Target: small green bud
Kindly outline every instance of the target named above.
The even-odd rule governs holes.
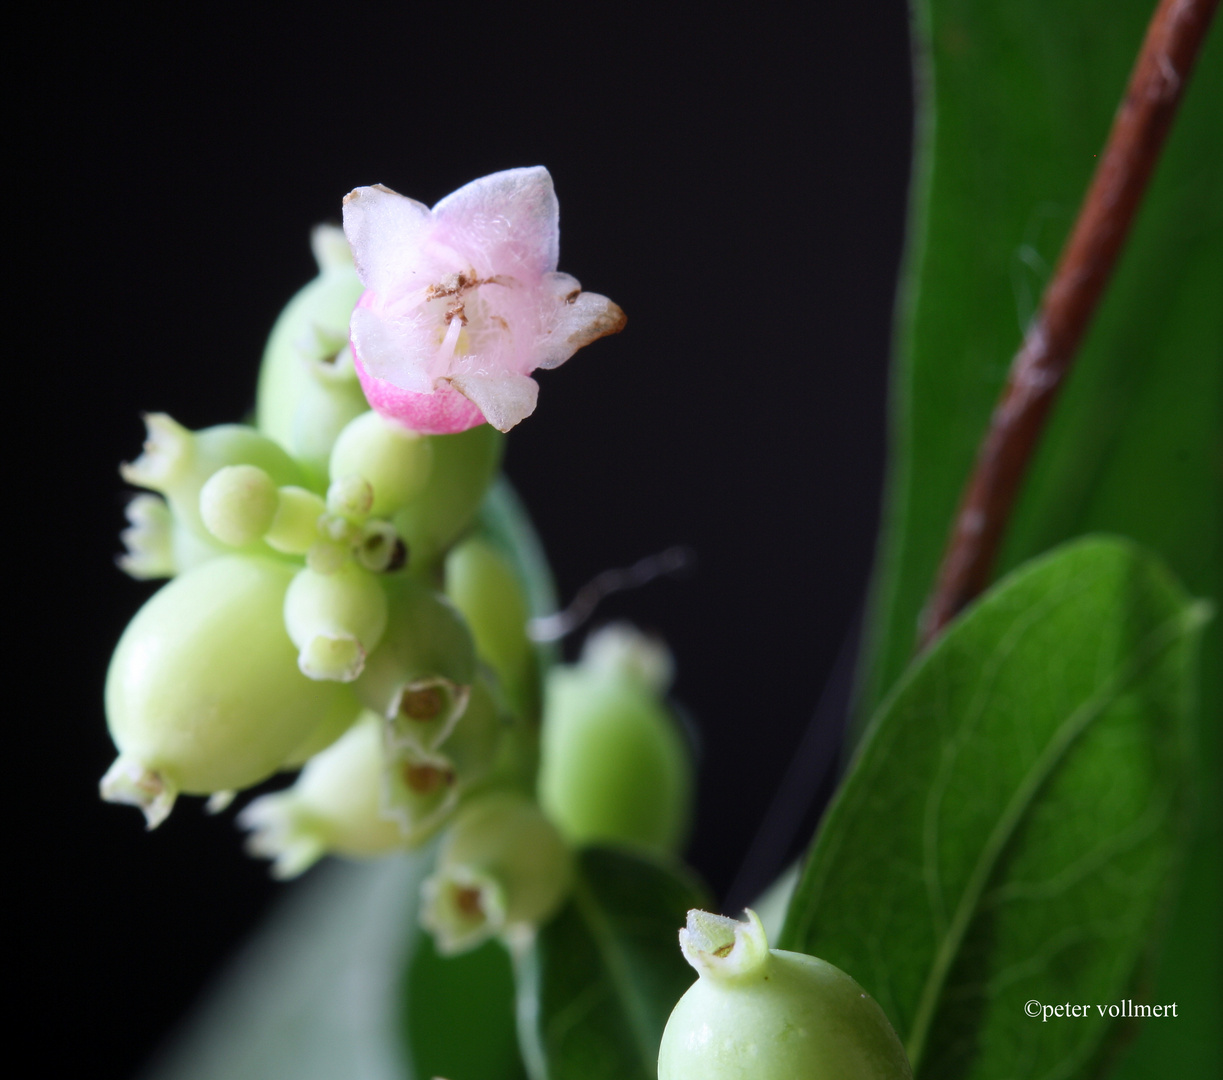
[[[221,468],[206,481],[200,492],[200,516],[209,533],[225,544],[234,547],[243,547],[263,537],[271,526],[277,514],[279,499],[276,484],[265,471],[254,465],[234,465]]]
[[[348,474],[339,477],[331,482],[327,492],[326,506],[329,513],[352,523],[361,523],[370,515],[374,502],[374,490],[367,480],[356,474]],[[342,538],[333,534],[333,540]]]
[[[430,439],[369,411],[356,417],[340,432],[331,453],[329,469],[333,480],[351,475],[363,477],[372,487],[373,501],[370,513],[378,517],[384,517],[406,505],[423,491],[432,467],[433,445]]]
[[[382,644],[370,655],[356,689],[364,704],[389,720],[388,737],[391,745],[427,757],[443,743],[468,704],[469,690],[476,677],[475,651],[471,635],[461,616],[448,601],[417,581],[405,578],[385,579],[390,606],[387,628]]]
[[[211,534],[201,518],[200,495],[205,483],[219,470],[230,465],[253,465],[263,469],[277,485],[299,484],[302,479],[301,470],[281,447],[252,428],[236,424],[219,425],[196,432],[189,431],[165,414],[146,414],[147,436],[142,453],[135,462],[122,464],[119,471],[126,482],[166,495],[176,519],[200,536],[211,540]]]
[[[433,565],[469,526],[499,466],[505,437],[485,423],[460,433],[426,437],[431,448],[432,462],[424,488],[406,505],[393,514],[392,522],[412,553],[414,565],[421,568]]]
[[[694,910],[680,933],[681,949],[700,976],[674,1008],[664,1032],[658,1058],[658,1080],[861,1080],[911,1080],[912,1074],[903,1047],[882,1010],[851,977],[832,965],[811,956],[769,949],[761,922],[750,909],[746,923]]]
[[[318,495],[303,488],[292,486],[279,488],[276,512],[265,538],[270,547],[280,552],[295,555],[304,555],[320,538],[319,521],[326,511],[325,501]]]
[[[439,952],[447,955],[466,951],[499,934],[513,939],[541,924],[558,909],[570,890],[573,873],[572,856],[560,835],[530,799],[517,793],[504,791],[488,794],[461,809],[445,837],[436,870],[423,884],[421,923],[433,933]]]
[[[538,715],[538,669],[532,644],[527,635],[527,623],[530,616],[529,602],[524,588],[507,559],[485,539],[475,537],[464,540],[454,547],[445,559],[446,592],[471,627],[478,655],[493,668],[510,703],[523,716]]]
[[[251,831],[247,846],[251,854],[273,859],[272,876],[282,879],[296,877],[325,854],[332,853],[353,857],[373,857],[404,848],[405,840],[399,825],[381,811],[380,789],[383,760],[379,717],[367,712],[336,743],[309,760],[295,784],[288,790],[256,799],[239,814],[238,825]]]
[[[539,802],[572,844],[617,843],[670,854],[683,843],[691,814],[693,779],[687,746],[672,715],[637,666],[604,663],[614,650],[595,646],[596,663],[554,667],[547,677],[538,782]],[[646,646],[643,638],[638,634],[638,654]],[[617,654],[623,658],[629,652],[617,646]],[[617,629],[622,644],[626,631]]]
[[[284,622],[291,641],[300,649],[299,668],[310,678],[352,682],[361,672],[369,654],[381,640],[387,621],[387,600],[379,579],[350,560],[331,573],[319,573],[309,565],[295,575],[285,597]]]
[[[258,429],[287,448],[304,467],[311,486],[321,490],[326,485],[328,460],[337,435],[351,419],[369,410],[354,369],[347,341],[350,315],[363,287],[349,258],[341,258],[348,245],[340,230],[325,225],[316,229],[311,240],[321,273],[294,296],[278,319],[270,335],[260,371],[256,409]]]
[[[290,753],[313,732],[331,707],[337,688],[309,680],[300,673],[283,626],[283,606],[294,568],[271,559],[222,555],[178,576],[160,589],[137,613],[120,639],[108,670],[105,696],[108,724],[121,756],[101,783],[104,799],[141,806],[152,828],[167,815],[177,793],[204,794],[246,788],[277,772]]]

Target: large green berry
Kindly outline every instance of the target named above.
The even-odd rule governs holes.
[[[294,568],[269,558],[220,556],[174,578],[143,606],[123,633],[110,664],[106,687],[106,708],[110,730],[121,755],[102,783],[106,799],[140,805],[153,826],[166,816],[177,793],[205,794],[245,788],[273,774],[324,720],[339,689],[336,684],[309,680],[298,669],[296,651],[284,629],[283,606]]]
[[[769,949],[759,919],[749,910],[747,924],[699,911],[691,911],[680,937],[683,952],[700,976],[675,1007],[664,1031],[658,1059],[658,1080],[911,1080],[912,1073],[900,1041],[879,1006],[849,975],[822,960],[802,954]]]
[[[657,690],[635,666],[606,663],[608,650],[596,644],[581,664],[553,668],[547,677],[538,786],[540,804],[572,844],[615,843],[672,853],[683,843],[690,818],[693,782],[688,750],[677,724]]]

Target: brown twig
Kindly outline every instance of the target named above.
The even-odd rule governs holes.
[[[1160,0],[1082,208],[1034,319],[1015,358],[962,498],[921,629],[921,648],[929,644],[947,622],[985,588],[1025,472],[1053,400],[1073,360],[1119,254],[1158,157],[1218,0]]]

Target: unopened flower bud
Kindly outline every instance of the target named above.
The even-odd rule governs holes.
[[[298,292],[284,309],[270,335],[260,371],[257,401],[257,427],[288,449],[306,470],[311,486],[323,488],[327,480],[327,464],[336,436],[352,418],[369,410],[357,379],[348,342],[349,319],[361,289],[344,236],[335,227],[321,226],[315,230],[311,241],[320,269],[320,275]]]
[[[385,578],[390,605],[387,627],[382,644],[369,656],[364,673],[355,688],[366,705],[387,719],[390,744],[426,757],[443,743],[464,711],[476,672],[475,653],[471,635],[461,616],[449,602],[419,582],[411,579]]]
[[[848,974],[818,958],[769,948],[759,919],[749,909],[745,923],[694,909],[680,933],[681,949],[700,977],[675,1006],[664,1032],[658,1059],[658,1080],[740,1080],[744,1077],[779,1080],[910,1080],[912,1075],[903,1047],[882,1010]]]
[[[668,707],[632,668],[583,663],[550,670],[546,684],[538,789],[540,803],[572,844],[617,843],[663,852],[675,852],[684,840],[690,818],[693,788],[692,769],[687,746]]]
[[[454,542],[470,524],[499,466],[505,438],[486,424],[461,433],[427,437],[432,453],[432,463],[424,488],[407,504],[393,514],[392,521],[398,533],[405,541],[417,565],[432,565]]]
[[[465,951],[498,934],[515,937],[539,925],[555,912],[568,894],[573,875],[572,856],[560,835],[529,797],[502,790],[474,800],[459,812],[444,839],[437,867],[422,889],[422,924],[433,933],[439,952],[447,955]]]
[[[287,554],[300,555],[307,553],[319,539],[319,521],[326,511],[325,501],[315,493],[296,486],[286,486],[279,489],[276,513],[265,536],[266,541],[273,549]]]
[[[276,517],[279,500],[276,484],[265,471],[254,465],[235,465],[222,467],[206,481],[200,492],[200,516],[207,530],[220,541],[232,547],[243,547],[263,537]]]
[[[165,817],[177,793],[203,794],[245,788],[271,775],[316,728],[332,704],[335,686],[311,681],[298,671],[292,646],[283,630],[283,607],[293,568],[272,559],[222,555],[172,579],[141,608],[120,639],[108,671],[106,690],[107,723],[121,756],[102,783],[103,798],[141,806],[152,828]]]
[[[284,624],[293,643],[300,649],[299,664],[302,672],[310,678],[351,682],[360,674],[368,655],[379,643],[387,623],[387,599],[379,580],[350,560],[331,574],[322,574],[308,566],[295,575],[285,598]]]
[[[257,798],[239,814],[238,825],[252,831],[247,845],[252,854],[273,859],[272,876],[283,879],[297,876],[327,852],[360,858],[383,855],[404,847],[404,837],[397,822],[383,815],[380,806],[380,789],[383,761],[379,718],[368,712],[335,743],[308,761],[295,784],[285,791]]]
[[[127,482],[165,495],[176,518],[201,537],[212,538],[201,517],[200,502],[201,488],[219,470],[230,465],[254,465],[265,471],[277,485],[299,484],[303,479],[300,468],[279,445],[249,426],[235,424],[220,425],[195,432],[187,430],[165,414],[146,414],[145,421],[148,433],[142,454],[134,462],[122,464],[119,472]]]
[[[394,422],[383,418],[371,410],[353,419],[340,433],[332,450],[329,469],[333,480],[354,474],[371,484],[373,495],[371,515],[384,517],[410,502],[424,489],[432,466],[433,448],[431,440]]]
[[[530,613],[526,592],[509,561],[488,540],[473,536],[456,545],[446,557],[445,566],[446,591],[471,628],[478,655],[492,667],[509,702],[523,716],[537,716],[539,694],[538,669],[533,646],[527,635],[527,623]]]

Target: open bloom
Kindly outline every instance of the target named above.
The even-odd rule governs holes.
[[[416,430],[434,434],[459,432],[486,421],[505,432],[534,411],[539,389],[530,372],[560,365],[582,346],[623,328],[626,319],[619,307],[603,296],[583,292],[574,277],[558,272],[559,210],[550,175],[541,167],[507,170],[474,181],[441,200],[432,210],[381,185],[356,189],[344,199],[344,225],[365,290],[352,316],[351,337],[356,368],[373,409]]]

